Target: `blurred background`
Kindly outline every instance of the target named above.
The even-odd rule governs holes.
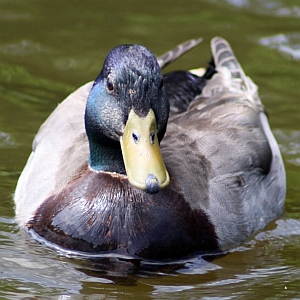
[[[300,293],[300,124],[300,4],[298,0],[202,0],[144,1],[132,0],[118,1],[88,0],[84,1],[32,0],[0,0],[0,254],[0,297],[4,299],[44,299],[52,297],[59,299],[217,299],[295,299]],[[93,81],[100,71],[105,57],[110,49],[122,43],[137,43],[145,45],[155,54],[159,55],[188,39],[202,37],[204,42],[164,70],[188,69],[205,66],[211,57],[209,45],[210,39],[217,35],[222,36],[228,40],[245,71],[260,88],[260,96],[267,109],[271,126],[280,145],[286,167],[288,189],[284,215],[244,245],[234,250],[226,256],[208,262],[199,257],[176,266],[148,266],[142,271],[138,271],[129,264],[111,264],[108,268],[105,262],[90,262],[67,258],[32,241],[18,229],[14,219],[13,195],[17,180],[31,151],[31,143],[39,127],[55,107],[71,92],[88,81]]]

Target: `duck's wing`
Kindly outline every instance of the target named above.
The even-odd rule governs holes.
[[[279,148],[269,126],[267,118],[257,92],[257,87],[250,78],[245,75],[232,50],[227,42],[220,38],[214,38],[211,44],[216,72],[205,86],[200,96],[192,102],[187,111],[181,114],[171,116],[165,137],[162,142],[161,146],[166,166],[172,179],[181,187],[187,201],[191,207],[204,211],[210,218],[215,227],[220,246],[224,251],[239,244],[252,234],[263,228],[271,221],[279,216],[282,212],[285,196],[285,172]]]
[[[170,115],[181,113],[187,110],[187,109],[190,104],[196,97],[202,93],[202,90],[206,83],[206,78],[195,75],[188,71],[176,71],[174,72],[168,73],[164,75],[164,85],[167,96],[169,101],[170,107]]]
[[[173,62],[181,56],[199,44],[204,39],[200,38],[197,38],[199,39],[192,39],[178,45],[173,49],[165,53],[158,57],[157,58],[158,63],[161,68],[161,69],[167,66],[168,64]]]
[[[22,226],[30,218],[37,207],[52,194],[60,191],[67,183],[80,174],[81,170],[87,166],[88,153],[89,153],[87,137],[86,136],[84,122],[84,115],[87,97],[92,86],[92,81],[69,95],[52,113],[40,128],[33,142],[32,152],[22,173],[19,179],[15,193],[16,213],[18,221]]]

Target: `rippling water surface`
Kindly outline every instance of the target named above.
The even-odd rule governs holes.
[[[300,4],[298,0],[223,0],[159,1],[143,2],[135,0],[117,1],[95,1],[20,0],[10,1],[0,0],[0,234],[0,297],[4,299],[152,299],[300,299],[300,87]],[[120,43],[141,43],[158,55],[187,39],[201,36],[205,39],[202,44],[168,68],[168,70],[204,66],[210,57],[209,41],[216,34],[228,39],[245,71],[259,85],[261,97],[269,113],[270,122],[283,154],[287,172],[288,188],[284,216],[246,243],[228,254],[213,259],[197,257],[186,260],[163,265],[146,262],[129,261],[110,257],[89,261],[49,249],[29,239],[16,225],[12,197],[18,177],[30,152],[32,140],[39,126],[56,106],[75,88],[96,77],[109,50]]]

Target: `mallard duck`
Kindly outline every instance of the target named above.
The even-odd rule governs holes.
[[[157,59],[148,49],[140,45],[121,45],[110,51],[98,76],[93,83],[87,83],[65,99],[54,111],[40,128],[34,140],[32,152],[18,182],[15,194],[16,214],[19,223],[35,239],[80,253],[102,254],[106,253],[157,260],[180,258],[194,253],[201,254],[224,252],[241,244],[282,214],[286,189],[285,171],[279,148],[269,126],[265,110],[259,98],[256,85],[245,75],[230,46],[223,38],[216,37],[211,40],[212,60],[201,77],[196,71],[180,71],[162,75],[160,69],[200,42],[196,39],[183,44]]]

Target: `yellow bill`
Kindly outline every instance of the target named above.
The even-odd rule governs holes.
[[[170,182],[169,175],[164,164],[159,145],[157,135],[157,128],[155,115],[152,109],[149,112],[145,118],[140,118],[132,109],[129,114],[123,135],[120,140],[124,163],[129,182],[134,186],[151,194],[156,193],[167,186]]]

